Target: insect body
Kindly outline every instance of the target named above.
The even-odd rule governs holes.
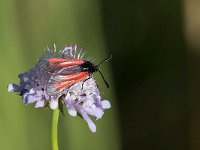
[[[107,87],[109,87],[108,83],[106,81],[104,78],[102,73],[100,72],[99,65],[108,60],[112,57],[110,55],[110,57],[104,60],[100,63],[97,65],[95,65],[89,61],[87,61],[75,58],[51,58],[48,60],[49,72],[51,75],[47,85],[47,89],[46,90],[48,95],[52,96],[57,94],[68,88],[73,85],[81,81],[82,81],[86,80],[91,77],[93,73],[98,71],[101,75]]]

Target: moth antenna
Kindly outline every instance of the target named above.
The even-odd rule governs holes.
[[[103,75],[99,69],[98,70],[101,75],[103,79],[105,84],[106,84],[107,88],[109,88],[109,84],[108,83],[105,79]]]
[[[98,67],[99,66],[106,61],[110,60],[112,58],[112,54],[110,54],[109,57],[108,57],[102,61],[96,66]]]

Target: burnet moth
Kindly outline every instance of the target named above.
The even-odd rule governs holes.
[[[92,74],[98,71],[102,77],[107,87],[108,88],[109,88],[109,84],[108,84],[99,68],[99,67],[102,63],[111,59],[112,57],[112,55],[110,55],[110,56],[102,61],[97,65],[96,65],[89,61],[83,59],[73,58],[52,58],[48,59],[48,66],[49,72],[51,75],[51,76],[47,84],[46,90],[48,95],[51,96],[58,94],[71,86],[81,81],[83,81],[83,82],[92,77]]]

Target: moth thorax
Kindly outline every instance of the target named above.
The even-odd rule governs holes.
[[[98,67],[93,64],[89,61],[85,61],[85,63],[81,65],[82,71],[86,71],[90,73],[96,72],[98,69]]]

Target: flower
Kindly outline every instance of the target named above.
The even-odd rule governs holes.
[[[48,84],[50,79],[52,75],[49,65],[48,60],[52,58],[75,58],[83,60],[83,54],[81,49],[77,54],[77,45],[73,46],[66,46],[58,52],[56,51],[56,47],[54,44],[54,51],[47,49],[47,54],[39,59],[38,63],[33,68],[26,72],[19,75],[20,82],[19,85],[15,84],[8,84],[8,92],[14,92],[19,93],[25,105],[35,103],[35,108],[39,108],[43,107],[48,106],[52,109],[57,109],[60,99],[65,104],[68,111],[69,115],[73,116],[77,116],[77,114],[81,115],[82,117],[87,123],[89,127],[92,132],[96,132],[96,127],[92,120],[89,116],[94,116],[97,120],[102,118],[105,109],[109,109],[111,106],[109,100],[102,100],[100,95],[100,91],[96,84],[95,80],[94,80],[92,75],[87,77],[85,80],[82,80],[57,93],[54,95],[48,94],[47,89]]]

